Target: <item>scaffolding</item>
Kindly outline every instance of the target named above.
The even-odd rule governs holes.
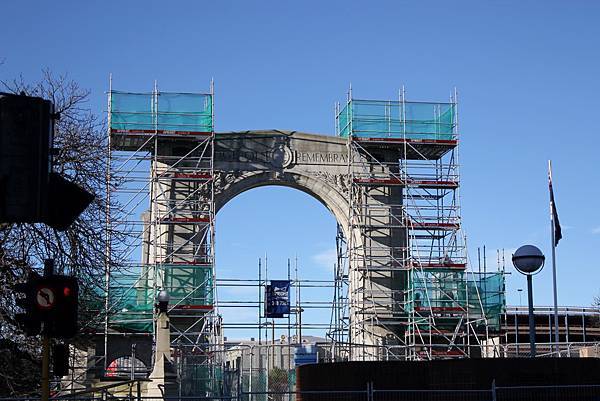
[[[117,252],[124,256],[125,263],[121,266],[106,268],[105,355],[109,355],[109,332],[132,333],[154,333],[155,298],[160,290],[166,290],[170,296],[169,310],[172,343],[176,365],[185,367],[181,378],[182,394],[220,394],[222,359],[222,331],[216,296],[214,270],[214,172],[213,85],[209,93],[182,93],[160,92],[156,84],[153,91],[145,93],[120,92],[112,89],[111,83],[108,98],[109,158],[108,192],[119,210],[107,210],[107,232],[122,234],[125,238],[119,249],[107,238],[107,254]],[[112,362],[107,360],[106,367]]]
[[[353,359],[382,359],[377,346],[396,346],[407,360],[461,357],[470,356],[472,342],[481,343],[481,336],[488,336],[490,327],[486,312],[501,308],[504,303],[503,295],[494,297],[484,292],[503,284],[503,275],[496,286],[480,286],[492,279],[467,272],[467,254],[461,228],[459,197],[458,128],[456,91],[446,103],[406,102],[404,90],[400,91],[398,101],[355,100],[350,89],[346,104],[336,106],[336,135],[347,138],[348,154],[348,173],[350,188],[348,197],[350,234],[348,240],[350,308],[350,342],[354,351]]]
[[[170,312],[174,360],[181,372],[182,394],[222,394],[226,379],[225,359],[229,346],[224,345],[223,330],[258,330],[258,348],[275,344],[275,331],[285,336],[288,345],[287,358],[291,358],[290,344],[303,344],[302,328],[322,332],[330,360],[432,359],[471,355],[473,342],[479,344],[499,327],[499,312],[504,307],[503,276],[479,275],[467,271],[467,261],[460,221],[457,104],[455,94],[448,103],[406,102],[402,90],[398,101],[356,100],[350,93],[345,107],[336,107],[336,135],[347,138],[348,162],[348,227],[338,226],[336,245],[338,258],[331,281],[291,279],[289,261],[287,279],[296,295],[296,303],[285,321],[265,318],[263,294],[268,282],[266,262],[257,279],[216,279],[214,267],[214,140],[213,89],[208,93],[168,93],[155,90],[145,93],[124,92],[109,90],[109,147],[108,196],[115,200],[119,210],[107,210],[107,232],[124,236],[116,246],[109,235],[106,242],[107,254],[122,254],[127,263],[106,268],[105,355],[109,355],[111,332],[153,334],[156,294],[163,289],[171,295]],[[258,301],[222,300],[217,304],[217,287],[258,287]],[[258,322],[223,322],[218,308],[258,308]],[[331,288],[333,299],[327,302],[300,300],[300,288]],[[302,322],[302,312],[314,308],[331,310],[329,324]]]
[[[331,353],[333,361],[347,360],[350,354],[348,346],[349,340],[349,304],[348,261],[347,242],[342,228],[338,223],[337,227],[336,244],[336,263],[334,267],[333,288],[333,297],[331,313],[330,327],[327,333],[327,337],[331,342]]]
[[[258,276],[229,278],[215,277],[214,98],[213,84],[209,93],[172,93],[162,92],[132,93],[112,90],[112,82],[108,95],[109,167],[107,172],[106,255],[117,254],[124,262],[118,265],[106,264],[104,355],[104,376],[140,378],[150,372],[133,345],[130,356],[121,354],[122,365],[108,359],[112,335],[150,338],[154,334],[155,298],[161,289],[169,292],[173,363],[178,373],[182,395],[267,401],[295,391],[295,365],[350,360],[416,360],[475,356],[492,357],[510,356],[512,344],[501,338],[507,324],[503,268],[491,273],[486,272],[484,246],[484,273],[468,270],[466,245],[462,231],[459,200],[458,125],[456,92],[447,103],[408,102],[402,89],[398,101],[354,100],[350,91],[345,107],[336,106],[336,135],[347,139],[347,176],[338,179],[348,183],[348,221],[339,221],[336,239],[337,258],[332,279],[299,279],[297,258],[292,278],[290,259],[287,264],[287,280],[282,272],[269,273],[266,257],[258,262]],[[274,282],[288,282],[290,312],[278,318],[265,314],[267,287]],[[257,299],[246,299],[238,292],[227,295],[227,288],[249,287]],[[251,331],[258,338],[225,340],[224,335]],[[91,357],[79,362],[77,376],[87,378]],[[516,350],[519,355],[519,316],[512,316]],[[582,316],[583,342],[592,316]],[[326,302],[310,293],[314,290],[329,291]],[[235,317],[224,322],[220,313],[235,311]],[[241,319],[243,308],[250,312],[251,319]],[[565,316],[567,343],[569,334],[569,316]],[[140,356],[148,341],[137,348]]]
[[[225,317],[229,311],[230,319],[224,319],[223,328],[227,335],[225,345],[226,375],[232,377],[232,394],[238,391],[240,399],[265,401],[274,398],[289,399],[287,395],[273,394],[294,391],[295,381],[295,367],[312,357],[312,362],[328,362],[334,360],[331,353],[331,337],[321,337],[330,327],[328,312],[333,311],[330,295],[335,292],[333,279],[301,278],[298,258],[287,259],[287,275],[284,266],[276,266],[266,257],[258,259],[258,271],[252,275],[258,278],[217,278],[217,286],[219,290],[219,307]],[[266,312],[268,302],[266,296],[270,284],[284,281],[289,282],[289,313],[278,317],[269,316]],[[247,294],[256,291],[256,297],[251,299],[247,296],[242,296],[234,290],[247,287]],[[239,317],[248,314],[256,317],[245,321]]]

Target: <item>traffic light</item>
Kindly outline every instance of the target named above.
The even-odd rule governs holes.
[[[88,206],[93,200],[95,196],[90,193],[76,184],[67,180],[57,173],[50,173],[46,202],[46,211],[44,216],[42,222],[60,231],[66,230]]]
[[[17,306],[19,306],[24,312],[15,314],[15,319],[26,335],[33,336],[40,334],[41,330],[41,322],[35,303],[35,298],[36,284],[39,277],[31,275],[26,283],[16,284],[13,288],[18,293],[22,293],[23,297],[17,297],[15,301]]]
[[[50,166],[50,151],[52,144],[51,116],[53,111],[51,102],[38,97],[32,97],[12,94],[0,93],[0,193],[0,221],[9,223],[18,222],[34,223],[39,221],[44,217],[45,202],[44,197],[48,189]]]
[[[54,338],[70,338],[76,335],[78,330],[78,284],[76,278],[56,275],[42,277],[31,276],[27,282],[15,286],[15,291],[24,293],[25,297],[16,300],[18,306],[24,309],[24,313],[17,314],[15,318],[27,335],[33,336],[41,333]]]
[[[60,231],[66,230],[94,199],[94,195],[58,174],[52,172],[53,121],[57,118],[52,102],[38,97],[0,93],[0,223],[44,223]]]
[[[78,330],[78,284],[76,278],[64,276],[50,276],[48,278],[55,297],[55,304],[48,312],[47,316],[44,320],[44,329],[49,336],[55,338],[70,338],[76,335]]]

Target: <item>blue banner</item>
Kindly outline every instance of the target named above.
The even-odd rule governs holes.
[[[269,284],[266,285],[265,308],[265,316],[268,318],[281,318],[290,313],[290,295],[289,297],[290,284],[290,280],[271,280]]]

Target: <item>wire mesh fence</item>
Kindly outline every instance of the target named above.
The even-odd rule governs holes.
[[[407,361],[409,356],[406,346],[374,346],[321,342],[298,349],[298,344],[278,343],[261,344],[249,343],[230,344],[218,353],[218,359],[224,362],[219,375],[214,374],[210,380],[218,380],[217,387],[225,389],[218,394],[232,394],[266,392],[292,392],[296,390],[296,367],[304,363],[321,363],[342,362],[352,360],[373,360],[373,358],[360,358],[359,352],[366,356],[375,355],[379,361]],[[69,375],[52,380],[52,387],[62,394],[68,394],[89,388],[93,380],[130,380],[147,378],[151,370],[151,365],[146,366],[140,359],[145,359],[133,351],[131,355],[122,356],[108,363],[106,370],[103,357],[90,356],[73,349]],[[562,358],[600,358],[600,343],[594,342],[582,343],[538,343],[536,358]],[[531,355],[529,343],[500,344],[494,340],[486,343],[464,346],[472,358],[498,359],[509,358],[529,358]],[[174,365],[179,377],[178,385],[183,395],[193,393],[197,390],[198,376],[190,377],[191,371],[199,371],[205,364],[202,356],[185,356],[174,354]],[[420,347],[422,359],[426,359],[432,350],[451,349],[448,344],[427,344]],[[247,396],[243,401],[249,401]]]
[[[355,401],[549,401],[560,400],[595,401],[600,400],[600,384],[594,385],[527,386],[496,386],[492,383],[489,389],[391,389],[379,390],[370,385],[364,390],[344,391],[340,390],[300,391],[259,391],[250,393],[244,392],[229,396],[207,396],[203,394],[192,396],[166,395],[162,397],[145,397],[142,392],[134,391],[128,394],[112,394],[108,393],[83,395],[68,397],[52,397],[51,399],[66,401],[152,401],[156,400],[173,401],[191,401],[195,400],[210,401]],[[30,401],[39,400],[39,397],[26,397],[0,398],[0,401]]]

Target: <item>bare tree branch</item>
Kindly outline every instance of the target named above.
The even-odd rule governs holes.
[[[127,243],[128,233],[114,231],[104,224],[108,208],[106,190],[107,168],[107,144],[105,120],[92,112],[87,104],[90,94],[88,90],[83,89],[66,75],[55,75],[46,69],[38,83],[27,83],[22,76],[10,81],[0,81],[0,87],[4,91],[42,97],[53,101],[61,117],[55,126],[53,166],[54,170],[96,195],[93,202],[67,231],[59,232],[42,224],[17,224],[0,226],[0,339],[26,345],[32,355],[39,351],[39,345],[35,339],[24,337],[15,324],[14,315],[16,310],[12,288],[15,283],[25,280],[30,271],[42,268],[44,259],[53,258],[60,273],[77,275],[80,285],[80,321],[90,328],[100,327],[103,320],[104,274],[107,261],[110,269],[118,271],[123,261],[125,247],[118,245]],[[14,372],[6,371],[0,362],[0,388],[4,377],[8,381]],[[115,246],[107,259],[105,245],[107,234]],[[6,395],[24,394],[21,387],[14,384]],[[121,209],[113,199],[111,209],[117,215]]]

